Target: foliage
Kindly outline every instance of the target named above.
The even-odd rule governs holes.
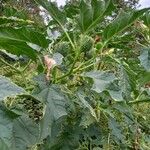
[[[10,15],[11,16],[0,16],[0,49],[2,52],[0,60],[1,69],[0,84],[0,149],[5,150],[25,150],[29,149],[36,150],[67,150],[76,149],[80,150],[87,149],[91,150],[100,149],[145,149],[149,147],[149,123],[146,110],[140,108],[141,103],[147,110],[150,99],[150,77],[149,79],[150,69],[149,48],[150,44],[149,39],[150,35],[149,20],[149,9],[133,10],[127,13],[122,10],[115,19],[105,23],[106,19],[112,16],[117,9],[112,0],[105,1],[97,0],[88,1],[82,0],[76,6],[76,11],[68,13],[72,8],[72,5],[58,9],[56,3],[40,0],[34,0],[38,5],[43,7],[50,14],[52,18],[47,26],[42,27],[35,24],[34,20],[30,20]],[[59,34],[55,35],[56,30]],[[140,110],[143,116],[141,117]]]

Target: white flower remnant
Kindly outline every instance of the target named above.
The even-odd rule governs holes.
[[[56,65],[56,61],[52,58],[48,58],[50,57],[47,55],[45,55],[44,58],[44,63],[47,68],[47,71],[46,78],[49,82],[50,78],[50,72],[52,68]]]

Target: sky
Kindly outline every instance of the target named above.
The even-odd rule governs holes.
[[[143,8],[150,7],[150,0],[140,0],[140,3],[141,7],[139,8]],[[60,0],[60,1],[61,1],[62,0]]]
[[[143,8],[150,7],[150,0],[140,0],[140,3],[141,7],[139,8]],[[65,0],[56,0],[57,1],[59,6],[62,5],[66,4],[65,3]],[[55,1],[55,0],[54,0],[54,1]]]

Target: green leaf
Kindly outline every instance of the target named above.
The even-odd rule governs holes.
[[[66,23],[66,17],[64,13],[57,7],[56,3],[47,1],[48,0],[42,1],[44,0],[35,0],[35,1],[49,12],[51,17],[60,25],[62,26],[62,25]]]
[[[110,84],[111,83],[116,79],[115,75],[112,73],[101,71],[90,71],[92,72],[88,72],[83,75],[84,77],[88,77],[93,79],[94,83],[92,87],[92,90],[97,91],[95,92],[100,93],[102,92],[108,88]]]
[[[28,148],[26,147],[31,147],[39,142],[39,125],[35,123],[29,118],[26,116],[24,115],[20,117],[15,120],[14,119],[13,128],[12,135],[13,133],[12,145],[12,149],[15,150],[25,150]]]
[[[4,143],[4,141],[0,139],[0,149],[3,150],[9,150],[8,146]]]
[[[11,17],[11,16],[26,20],[26,19],[30,18],[29,17],[25,9],[19,9],[18,11],[18,8],[14,7],[14,4],[13,6],[8,4],[9,5],[6,4],[5,6],[2,14],[7,17]]]
[[[43,89],[46,89],[48,85],[47,81],[46,81],[46,77],[45,74],[42,73],[34,77],[33,80],[38,85],[37,88],[34,92],[35,93],[35,96],[38,92],[41,92]],[[37,90],[37,91],[36,91]]]
[[[55,138],[56,138],[53,142],[53,138],[55,137],[49,139],[49,141],[47,141],[49,146],[50,147],[46,149],[53,150],[72,150],[77,149],[79,145],[79,141],[81,133],[83,132],[81,127],[78,126],[78,124],[73,125],[75,126],[70,125],[66,125],[64,129],[61,131],[60,132]]]
[[[86,113],[86,116],[84,116],[84,121],[85,121],[87,122],[87,124],[84,122],[83,122],[83,118],[82,121],[81,125],[85,125],[85,126],[89,125],[95,121],[93,120],[98,121],[98,119],[94,110],[90,104],[86,101],[85,96],[86,95],[81,94],[83,93],[78,92],[77,95],[81,103],[80,102],[81,107],[80,105],[81,109],[85,109],[86,110],[87,109],[90,114]]]
[[[8,97],[12,97],[13,95],[13,97],[20,94],[25,93],[25,90],[22,88],[13,83],[8,79],[2,76],[0,76],[0,101],[1,101],[7,98]]]
[[[98,93],[102,93],[100,92],[107,91],[109,93],[113,100],[114,99],[116,101],[121,101],[123,100],[121,88],[120,90],[118,83],[114,81],[118,81],[115,79],[117,79],[113,73],[106,72],[102,71],[92,71],[90,72],[85,73],[85,75],[83,76],[87,77],[92,78],[94,82],[92,88],[92,90],[96,91]]]
[[[101,19],[103,19],[105,15],[109,14],[109,12],[110,12],[115,8],[111,0],[108,0],[107,2],[104,0],[105,1],[99,0],[95,0],[89,1],[81,0],[80,7],[79,5],[80,13],[78,19],[78,21],[77,19],[79,25],[82,32],[87,32],[85,31],[89,30],[99,23],[100,23]]]
[[[132,90],[130,83],[131,83],[130,80],[130,79],[127,72],[126,71],[123,66],[120,66],[120,70],[119,74],[120,72],[119,76],[120,82],[119,82],[122,93],[126,96],[127,99],[130,99],[131,90]]]
[[[83,32],[86,31],[86,30],[91,22],[92,22],[93,17],[92,16],[92,7],[90,3],[88,2],[83,1],[85,0],[81,0],[80,7],[79,5],[80,9],[80,15],[78,19],[78,22],[80,27]]]
[[[144,24],[150,28],[150,11],[149,11],[146,13],[145,14],[142,18],[144,22]]]
[[[16,42],[17,41],[7,40],[1,40],[0,38],[0,49],[3,49],[10,53],[18,56],[22,55],[26,55],[27,56],[33,60],[36,60],[37,55],[36,51],[26,44],[26,43],[18,41]]]
[[[36,52],[42,49],[43,48],[47,48],[49,43],[49,42],[43,34],[30,30],[26,28],[21,28],[17,29],[9,27],[0,27],[0,48],[3,49],[7,50],[10,53],[17,55],[26,55],[32,59],[36,60],[35,59],[37,55]]]
[[[96,147],[94,147],[93,150],[102,150],[102,148]]]
[[[0,17],[0,26],[3,25],[7,25],[11,23],[24,24],[32,24],[33,22],[29,20],[26,20],[20,19],[16,17],[7,17],[4,16]]]
[[[46,89],[42,89],[36,96],[40,99],[46,104],[46,108],[45,113],[43,119],[42,118],[40,125],[41,123],[41,137],[47,138],[46,137],[52,133],[50,133],[51,129],[52,123],[62,117],[67,115],[66,108],[67,97],[64,95],[59,87],[55,85],[46,85],[48,86],[44,88]]]
[[[3,148],[5,148],[11,150],[26,150],[27,147],[32,146],[36,144],[40,141],[39,136],[39,125],[34,123],[33,122],[33,121],[26,116],[24,115],[20,117],[11,111],[6,108],[5,106],[1,105],[0,106],[0,149],[3,145]],[[1,144],[3,144],[2,146]]]
[[[62,54],[58,53],[54,53],[53,55],[53,59],[56,61],[56,65],[61,65],[63,61],[64,56]]]
[[[13,122],[13,118],[9,115],[8,114],[5,108],[1,105],[0,106],[0,138],[4,144],[4,145],[8,145],[6,147],[8,146],[9,147],[11,146],[11,142],[10,142],[12,138]]]
[[[120,32],[124,30],[128,27],[131,26],[132,22],[133,23],[149,9],[143,9],[141,10],[134,10],[136,11],[125,13],[127,12],[121,12],[116,19],[105,28],[103,32],[103,36],[104,40],[109,40],[114,36]]]
[[[150,72],[150,48],[144,48],[146,49],[142,49],[141,52],[140,56],[138,57],[142,66],[144,67],[146,71]]]
[[[17,29],[9,27],[0,27],[0,39],[1,41],[6,39],[7,40],[11,40],[15,42],[15,41],[18,42],[23,42],[35,44],[43,48],[47,48],[49,43],[48,42],[45,37],[44,34],[39,33],[29,29],[25,28],[21,28]]]
[[[109,124],[109,128],[110,128],[115,139],[118,141],[124,142],[125,140],[124,135],[122,133],[121,127],[116,121],[114,118],[110,118],[108,124]]]
[[[63,116],[67,115],[65,107],[67,100],[65,96],[66,95],[62,95],[64,94],[62,93],[60,88],[54,85],[50,86],[52,87],[47,88],[47,96],[45,98],[47,105],[48,106],[51,113],[50,114],[50,118],[55,121],[56,120]]]
[[[113,104],[112,108],[113,108],[124,114],[128,117],[130,117],[130,119],[133,119],[133,114],[132,116],[133,112],[133,109],[125,102],[119,102],[121,103],[117,103]]]
[[[150,82],[150,72],[146,72],[146,71],[142,73],[138,80],[138,81],[141,87],[142,86],[146,84],[146,83]]]
[[[107,89],[107,90],[113,100],[114,99],[116,101],[122,101],[123,99],[122,95],[122,91],[119,86],[117,82],[112,82],[114,83],[111,83]]]
[[[86,128],[95,122],[95,119],[91,114],[88,109],[84,109],[84,111],[81,118],[80,125],[82,127]]]

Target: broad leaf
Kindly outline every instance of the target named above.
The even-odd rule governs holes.
[[[0,105],[0,145],[1,143],[0,148],[2,147],[6,149],[7,150],[26,150],[26,148],[32,146],[36,144],[40,141],[39,136],[39,125],[34,123],[33,122],[33,121],[26,116],[23,116],[19,117],[14,113],[6,109],[4,106]]]
[[[26,20],[20,19],[16,17],[7,17],[4,16],[0,17],[0,26],[3,25],[7,25],[11,23],[24,24],[32,24],[33,22],[29,20]]]
[[[58,149],[65,150],[73,150],[78,148],[79,144],[79,142],[80,136],[82,132],[82,128],[77,125],[79,124],[75,124],[74,126],[69,125],[65,126],[65,128],[55,137],[55,141],[53,138],[48,139],[50,140],[46,142],[48,142],[48,143],[49,148],[46,149],[53,150],[60,150]]]
[[[150,82],[150,72],[145,72],[147,71],[143,72],[140,76],[138,81],[140,85],[141,86],[145,85],[145,84]]]
[[[94,119],[96,121],[98,121],[96,114],[94,110],[90,104],[86,101],[85,97],[82,93],[78,92],[77,95],[81,103],[80,102],[81,108],[86,110],[86,109],[90,112],[91,116],[91,118],[89,117],[87,118],[92,120],[90,121],[89,119],[88,122],[93,123]],[[86,119],[85,116],[84,118]],[[87,116],[89,116],[88,114]]]
[[[19,56],[21,55],[25,55],[34,60],[36,59],[37,55],[36,51],[26,44],[26,43],[18,41],[16,42],[17,41],[8,40],[4,39],[6,40],[1,40],[0,38],[0,49],[4,49],[5,50],[9,53]]]
[[[8,144],[5,144],[3,140],[0,139],[0,149],[3,150],[9,150],[9,149],[7,145]]]
[[[12,149],[15,150],[25,150],[28,148],[26,147],[31,147],[39,142],[39,125],[34,123],[31,119],[26,116],[22,116],[20,117],[15,120],[14,119],[13,128],[12,135],[13,133],[12,144]]]
[[[102,71],[92,71],[90,72],[85,73],[84,77],[85,75],[85,77],[89,77],[93,79],[94,83],[93,82],[92,90],[96,91],[98,93],[102,93],[100,92],[107,91],[109,93],[113,100],[114,99],[116,101],[121,101],[123,100],[121,88],[120,90],[118,83],[114,81],[118,81],[115,79],[117,79],[113,73],[106,72]]]
[[[35,94],[35,96],[42,100],[46,105],[47,103],[47,108],[48,106],[51,112],[50,114],[51,120],[56,120],[60,118],[62,116],[66,115],[65,104],[66,106],[67,99],[66,97],[61,90],[60,87],[59,87],[55,85],[51,85],[47,84],[43,89],[39,90],[39,93]],[[44,79],[42,82],[42,85],[43,85]],[[42,86],[40,86],[39,84],[39,87],[44,87]]]
[[[108,0],[107,2],[104,0],[93,0],[89,1],[81,0],[80,6],[79,7],[80,11],[78,19],[78,23],[82,32],[87,32],[85,31],[89,30],[99,23],[100,23],[100,20],[103,19],[104,16],[108,14],[115,8],[112,2],[112,0]]]
[[[13,83],[8,79],[2,76],[0,76],[0,101],[1,101],[7,98],[8,97],[16,96],[16,95],[20,94],[25,93],[25,90],[22,88]]]
[[[119,141],[124,142],[125,139],[122,133],[121,127],[116,121],[114,118],[110,118],[108,124],[109,124],[109,128],[110,128],[115,139],[119,142]]]
[[[109,87],[110,83],[112,83],[116,78],[113,73],[106,72],[102,71],[93,71],[85,73],[85,75],[83,76],[87,77],[92,78],[94,82],[93,87],[92,85],[92,90],[97,91],[95,92],[100,93],[107,89]]]
[[[150,11],[149,11],[146,13],[145,14],[142,18],[144,22],[144,24],[150,28]]]
[[[9,27],[0,27],[0,39],[1,41],[6,39],[7,40],[11,40],[15,42],[15,41],[18,42],[23,42],[35,44],[43,48],[47,48],[49,43],[48,42],[43,34],[39,33],[29,29],[25,28],[21,28],[17,29]]]
[[[2,143],[6,146],[4,147],[9,147],[11,146],[11,142],[10,142],[12,138],[13,126],[13,118],[9,115],[7,114],[6,109],[2,106],[0,104],[0,136],[1,142],[4,142]]]
[[[126,103],[127,102],[119,102],[121,103],[117,103],[112,106],[114,108],[120,112],[124,114],[128,114],[129,115],[130,114],[131,116],[133,109],[129,107]]]
[[[65,107],[67,100],[64,94],[62,93],[60,88],[54,85],[52,86],[48,89],[47,102],[47,104],[49,108],[51,113],[50,112],[51,116],[51,119],[56,120],[63,116],[67,115]]]
[[[59,87],[55,85],[49,85],[45,86],[43,80],[42,82],[42,86],[39,85],[39,87],[43,87],[43,84],[45,88],[41,89],[39,93],[35,94],[35,96],[42,100],[46,105],[45,112],[43,119],[42,118],[40,125],[41,123],[41,136],[42,138],[46,138],[47,136],[51,134],[51,129],[52,123],[62,117],[67,115],[66,108],[67,97],[64,95]]]
[[[141,52],[140,56],[138,57],[140,61],[142,66],[144,67],[146,71],[150,72],[150,48],[146,48],[148,49],[142,49]]]
[[[132,90],[130,83],[131,84],[130,78],[127,72],[122,65],[121,67],[120,65],[120,70],[119,74],[120,72],[119,76],[120,82],[119,82],[122,93],[124,94],[127,99],[130,99],[131,90]]]
[[[106,89],[110,95],[112,99],[114,99],[116,101],[122,101],[123,99],[122,95],[122,91],[117,82],[112,82],[114,83],[111,83],[107,89]]]
[[[26,28],[21,28],[17,29],[9,27],[0,27],[0,49],[4,49],[10,53],[17,55],[26,55],[32,59],[36,60],[35,59],[37,55],[36,52],[42,49],[43,48],[47,48],[49,43],[49,42],[44,35],[44,34],[39,33],[32,30],[30,30]]]
[[[125,13],[127,12],[121,12],[117,18],[104,29],[103,33],[103,37],[105,40],[109,40],[110,39],[115,35],[122,31],[128,27],[136,20],[145,13],[148,9],[141,9],[143,10],[138,10],[131,12]]]
[[[61,65],[63,61],[64,56],[62,54],[58,53],[54,53],[53,55],[53,59],[56,61],[56,65]]]
[[[35,0],[35,1],[49,12],[51,17],[60,25],[63,26],[61,25],[65,24],[66,18],[65,14],[57,7],[56,3],[45,0],[46,1],[40,0]]]
[[[86,128],[90,126],[91,124],[95,123],[95,119],[91,114],[88,109],[84,109],[84,111],[81,118],[80,125],[82,127]]]

